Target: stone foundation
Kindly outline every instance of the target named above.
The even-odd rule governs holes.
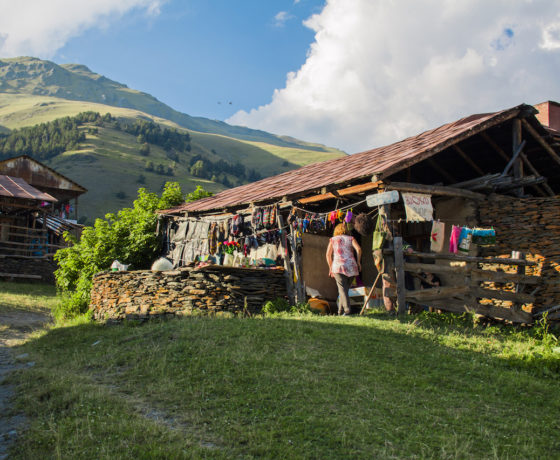
[[[0,273],[3,274],[1,279],[8,280],[11,278],[6,274],[28,275],[32,275],[32,278],[25,278],[25,276],[15,277],[12,280],[26,282],[43,282],[53,284],[55,283],[54,272],[57,268],[57,266],[55,262],[49,259],[28,259],[6,256],[0,258]],[[34,278],[40,275],[40,279]]]
[[[284,269],[263,270],[216,266],[208,266],[198,269],[183,267],[177,270],[158,272],[147,271],[115,272],[102,272],[94,276],[90,307],[94,314],[94,318],[98,321],[132,319],[145,319],[156,317],[191,314],[195,312],[213,313],[223,311],[241,314],[245,309],[251,314],[259,312],[266,301],[287,296]]]

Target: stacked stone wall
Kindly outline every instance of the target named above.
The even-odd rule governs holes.
[[[260,270],[218,266],[208,266],[198,269],[184,267],[177,270],[158,272],[147,271],[113,272],[102,272],[94,276],[90,307],[96,320],[146,319],[156,317],[191,314],[195,312],[213,313],[222,311],[240,313],[246,310],[250,313],[258,313],[266,301],[287,296],[284,269]]]
[[[6,257],[0,257],[0,273],[2,273],[2,279],[10,279],[9,274],[23,275],[19,277],[13,277],[13,280],[28,282],[44,282],[54,284],[55,280],[54,276],[54,272],[57,268],[56,263],[50,259],[33,258],[27,259],[22,258],[5,256]],[[32,275],[33,278],[25,278],[25,275]],[[42,277],[39,279],[34,278],[36,276]]]
[[[533,312],[552,306],[560,304],[560,197],[518,199],[505,197],[492,197],[480,204],[480,225],[484,227],[494,227],[496,231],[497,242],[495,246],[482,248],[482,256],[511,256],[511,250],[520,251],[526,254],[528,260],[537,262],[536,266],[527,268],[527,274],[542,277],[542,283],[536,293],[536,299]]]

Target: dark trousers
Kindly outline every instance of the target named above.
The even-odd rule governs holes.
[[[334,276],[337,286],[339,295],[338,312],[340,316],[343,312],[346,314],[351,314],[350,303],[350,299],[348,293],[353,277],[349,277],[343,274],[335,273]]]

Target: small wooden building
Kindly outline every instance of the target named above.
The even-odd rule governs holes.
[[[78,237],[81,227],[73,217],[77,217],[77,197],[87,190],[45,165],[27,156],[21,156],[0,161],[0,276],[7,278],[35,279],[52,282],[55,267],[52,258],[57,249],[67,246],[62,236],[66,230]]]
[[[402,314],[410,304],[427,305],[443,310],[457,312],[467,311],[520,323],[530,323],[545,311],[560,316],[560,203],[560,126],[543,124],[560,118],[560,105],[551,101],[539,105],[540,113],[532,106],[524,104],[494,113],[472,115],[390,145],[321,163],[313,164],[253,183],[227,190],[216,195],[162,212],[167,243],[166,254],[178,266],[215,249],[215,228],[245,215],[245,231],[228,239],[239,239],[258,233],[254,225],[247,225],[256,208],[269,207],[278,214],[274,227],[262,231],[280,230],[280,251],[296,301],[304,300],[310,287],[329,300],[337,297],[334,281],[329,278],[325,252],[332,229],[325,222],[334,210],[381,217],[388,233],[384,248],[371,255],[372,234],[359,237],[363,250],[362,280],[367,290],[381,286],[377,280],[382,279],[384,302],[393,303]],[[450,252],[450,237],[454,226],[471,229],[482,227],[495,231],[496,241],[490,245],[472,243],[463,254]],[[414,218],[407,214],[411,208],[401,199],[408,194],[418,194],[432,209],[431,218]],[[431,251],[434,222],[444,223],[443,249]],[[441,279],[441,286],[421,289],[422,275],[434,273]],[[397,191],[398,202],[384,199],[389,191]],[[403,256],[403,240],[412,245],[413,251]]]

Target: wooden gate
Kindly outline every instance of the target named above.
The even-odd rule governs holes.
[[[523,310],[522,305],[531,304],[536,300],[534,295],[539,288],[540,277],[525,275],[525,267],[537,264],[519,257],[513,258],[488,258],[448,254],[412,252],[406,255],[415,256],[421,259],[434,259],[439,263],[414,263],[405,261],[402,249],[402,237],[394,237],[394,251],[396,278],[396,292],[394,292],[397,302],[399,314],[405,313],[407,302],[426,305],[450,312],[472,312],[489,317],[504,319],[517,323],[533,323],[533,315]],[[415,276],[424,273],[431,273],[445,275],[457,275],[453,278],[461,281],[452,286],[445,286],[414,290],[407,290],[405,286],[405,271]],[[507,273],[499,270],[504,266],[516,268],[516,273]],[[507,307],[496,303],[508,303]]]

